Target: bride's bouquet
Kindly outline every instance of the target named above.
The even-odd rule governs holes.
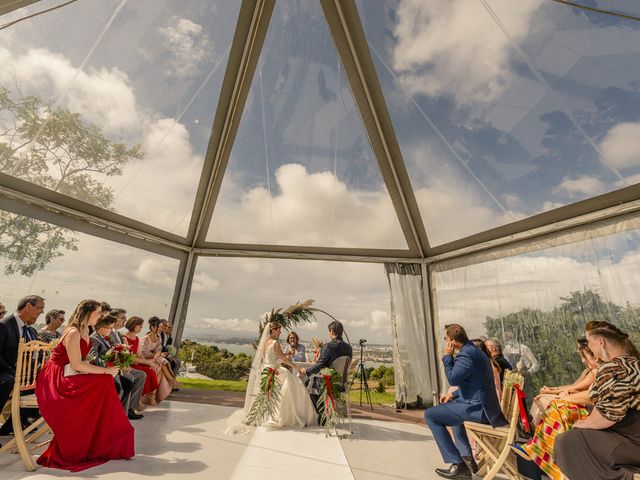
[[[103,360],[108,364],[112,364],[117,367],[121,370],[129,368],[133,364],[136,357],[130,350],[128,345],[124,344],[119,344],[114,346],[105,353]]]

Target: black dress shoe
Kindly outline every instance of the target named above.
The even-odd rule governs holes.
[[[435,470],[438,475],[444,478],[458,480],[472,480],[472,474],[470,470],[465,463],[460,463],[458,464],[453,464],[447,469],[437,469]]]
[[[473,456],[465,457],[463,455],[463,461],[473,474],[477,473],[479,469],[479,468]]]
[[[144,417],[144,415],[135,413],[133,410],[129,410],[128,415],[127,415],[130,420],[135,420],[140,419]]]

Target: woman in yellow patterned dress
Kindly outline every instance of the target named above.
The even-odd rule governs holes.
[[[572,393],[562,398],[553,400],[543,414],[536,427],[533,439],[521,446],[513,446],[514,451],[521,456],[535,462],[541,470],[553,480],[562,480],[564,477],[557,465],[553,461],[553,448],[556,436],[572,428],[573,424],[589,415],[587,407],[591,402],[588,396],[588,384],[584,390]],[[580,350],[589,368],[597,371],[599,364],[599,360],[587,346],[581,346]],[[589,374],[588,378],[593,382],[594,376]]]

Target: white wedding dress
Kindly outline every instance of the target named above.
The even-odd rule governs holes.
[[[281,401],[275,418],[271,419],[259,426],[267,429],[282,428],[282,427],[297,428],[316,424],[316,413],[306,388],[302,381],[296,375],[280,365],[275,350],[276,341],[263,335],[254,360],[247,389],[244,408],[233,413],[228,419],[225,433],[229,435],[242,434],[250,431],[245,421],[255,397],[259,393],[261,373],[265,367],[270,367],[278,370],[277,380],[280,384]],[[268,332],[268,324],[264,329]]]
[[[263,362],[261,371],[266,367],[277,368],[279,373],[276,377],[280,383],[281,400],[278,412],[278,417],[267,422],[261,426],[268,428],[295,427],[302,427],[316,423],[315,412],[312,402],[305,386],[298,376],[290,371],[286,368],[278,364],[275,348],[276,340],[271,340],[267,347]]]

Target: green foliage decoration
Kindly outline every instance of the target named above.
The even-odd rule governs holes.
[[[339,411],[346,406],[344,394],[341,390],[341,377],[333,368],[325,368],[320,371],[320,393],[318,401],[318,411],[321,412],[321,418],[327,437],[333,432],[334,434],[342,422],[344,417]]]
[[[252,404],[246,420],[247,424],[255,426],[259,426],[270,420],[274,420],[277,416],[279,411],[281,399],[281,384],[279,378],[279,370],[271,367],[266,367],[262,370],[260,385],[260,390]]]

